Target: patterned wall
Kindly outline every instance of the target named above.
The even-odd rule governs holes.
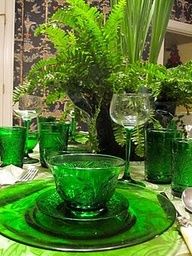
[[[172,11],[171,18],[177,21],[183,22],[186,23],[192,24],[192,0],[175,0],[175,3]]]
[[[40,38],[34,36],[34,31],[37,26],[42,23],[46,22],[48,18],[59,6],[63,6],[66,0],[16,0],[16,4],[15,8],[16,12],[15,23],[15,45],[14,68],[14,87],[23,81],[25,75],[28,71],[34,62],[35,62],[40,58],[45,57],[50,54],[51,48],[47,42],[46,38]],[[92,0],[88,0],[87,2],[103,10],[103,12],[108,13],[109,9],[109,1],[103,0],[98,0],[96,1]]]
[[[34,31],[36,27],[40,24],[45,22],[52,13],[60,6],[64,4],[65,0],[16,0],[16,6],[15,35],[15,52],[14,75],[14,87],[21,83],[22,83],[23,79],[33,63],[37,61],[41,57],[45,57],[50,54],[51,49],[49,44],[47,42],[46,38],[40,38],[34,36]],[[175,4],[171,16],[171,18],[179,21],[188,23],[192,23],[192,0],[175,0]],[[88,3],[98,7],[105,13],[109,13],[109,0],[87,0]]]

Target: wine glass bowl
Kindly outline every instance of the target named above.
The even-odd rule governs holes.
[[[141,185],[143,184],[135,181],[131,178],[129,170],[129,165],[131,146],[131,133],[133,129],[137,126],[142,125],[147,121],[150,115],[150,96],[149,94],[133,93],[121,93],[119,94],[114,94],[111,101],[110,108],[110,115],[112,120],[116,123],[122,126],[126,129],[126,154],[125,171],[123,176],[121,180],[124,182],[128,182],[135,183]]]
[[[86,217],[96,216],[101,214],[105,209],[105,205],[111,198],[115,191],[116,186],[120,172],[124,169],[124,160],[120,158],[108,155],[83,153],[79,153],[75,154],[67,154],[52,156],[49,158],[47,160],[48,165],[54,177],[57,191],[60,196],[65,202],[70,211],[77,216]]]
[[[20,97],[18,102],[14,105],[14,111],[16,115],[22,118],[22,120],[27,121],[37,117],[42,109],[42,97],[37,96],[33,95],[27,95],[27,94]]]
[[[121,125],[126,128],[130,129],[134,129],[135,126],[138,125],[144,124],[148,119],[150,112],[150,106],[149,95],[147,94],[134,94],[128,93],[126,94],[114,94],[110,105],[110,115],[113,121],[118,124]]]
[[[13,107],[14,112],[17,116],[21,118],[26,128],[26,140],[25,153],[23,162],[26,163],[35,163],[39,161],[28,156],[28,144],[30,123],[32,119],[36,118],[40,113],[42,110],[43,106],[43,102],[42,97],[40,97],[38,96],[25,94],[20,97],[18,103],[17,101]]]

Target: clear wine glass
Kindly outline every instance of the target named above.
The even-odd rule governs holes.
[[[24,158],[24,163],[30,164],[38,162],[38,160],[30,157],[29,154],[27,144],[28,136],[29,132],[29,128],[31,120],[35,118],[39,115],[42,110],[43,103],[42,98],[42,97],[31,95],[27,95],[27,94],[20,97],[18,102],[14,105],[13,109],[16,115],[20,117],[22,120],[26,129],[26,142]]]
[[[144,185],[140,182],[136,181],[131,178],[129,168],[129,164],[131,148],[131,134],[134,128],[138,125],[144,124],[147,120],[149,118],[150,112],[150,101],[149,97],[150,95],[146,93],[142,94],[123,93],[121,94],[114,94],[111,101],[110,108],[110,115],[112,120],[116,123],[123,126],[125,128],[126,132],[126,147],[125,166],[125,170],[122,178],[120,179],[125,183],[133,183],[141,185]]]

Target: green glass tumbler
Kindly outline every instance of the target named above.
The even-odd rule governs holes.
[[[54,177],[57,191],[60,196],[64,201],[66,205],[71,213],[77,216],[86,217],[96,216],[102,213],[105,209],[105,205],[111,198],[115,191],[116,186],[120,172],[123,172],[125,167],[125,163],[123,159],[117,157],[106,155],[98,154],[80,153],[75,154],[66,154],[53,156],[48,159],[48,165],[50,168]]]
[[[26,128],[24,127],[20,127],[14,126],[16,127],[0,127],[0,158],[1,166],[6,166],[11,164],[16,166],[21,167],[23,166],[23,162],[25,146],[26,138]]]
[[[40,122],[39,125],[39,144],[40,156],[40,160],[42,167],[47,167],[46,160],[47,155],[48,155],[52,152],[66,151],[67,150],[69,134],[69,129],[70,125],[69,123],[59,122],[55,121],[57,122]]]
[[[172,179],[172,144],[174,139],[181,136],[180,135],[180,134],[177,130],[173,129],[148,129],[146,130],[145,153],[145,179],[150,182],[157,184],[170,184]]]
[[[192,139],[177,139],[179,140],[174,140],[173,145],[173,174],[171,186],[173,196],[181,197],[181,195],[184,189],[188,187],[192,187]]]

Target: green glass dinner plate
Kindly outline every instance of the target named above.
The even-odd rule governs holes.
[[[128,185],[117,187],[116,192],[124,197],[128,200],[132,214],[136,216],[136,222],[131,227],[113,235],[101,238],[97,237],[89,239],[79,238],[74,239],[64,235],[52,234],[43,227],[34,227],[26,220],[29,213],[34,214],[33,210],[36,206],[37,198],[47,191],[53,191],[54,187],[54,180],[46,180],[44,181],[34,181],[9,187],[2,190],[0,196],[0,233],[5,236],[18,242],[37,247],[47,249],[63,251],[96,251],[107,250],[132,246],[149,240],[161,234],[169,228],[175,222],[175,210],[172,204],[164,197],[148,189],[134,185]],[[108,226],[109,230],[111,227],[109,224]],[[39,212],[43,213],[37,208]],[[77,233],[78,231],[78,224],[77,226]]]

